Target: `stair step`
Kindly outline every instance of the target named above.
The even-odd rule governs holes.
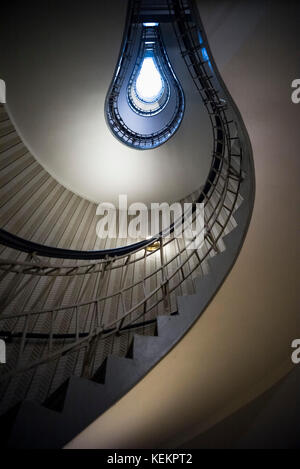
[[[112,397],[108,394],[106,385],[96,383],[87,379],[73,376],[70,381],[66,396],[65,405],[62,414],[62,418],[65,425],[67,425],[68,431],[66,432],[64,445],[67,443],[94,421],[112,405]]]
[[[60,413],[50,410],[31,401],[24,401],[21,405],[13,426],[9,441],[8,446],[12,448],[25,449],[33,449],[37,448],[42,449],[61,448],[65,439],[66,428],[62,423],[62,417]]]
[[[240,249],[242,239],[243,235],[244,229],[243,225],[238,225],[237,227],[224,237],[224,242],[226,247],[226,251],[228,251],[228,253],[231,253],[231,258],[233,261],[233,256],[236,256]]]
[[[179,316],[160,316],[157,318],[158,328],[158,336],[163,338],[166,342],[168,344],[167,349],[168,351],[174,345],[191,326],[197,317],[198,313],[193,311],[189,311],[182,314],[177,315]],[[179,298],[176,299],[180,302]]]
[[[198,277],[194,280],[195,289],[196,291],[196,295],[200,292],[202,296],[206,296],[205,292],[209,292],[207,296],[210,296],[215,286],[211,277],[211,270],[210,270],[208,275],[204,276]]]
[[[133,385],[135,385],[148,370],[147,365],[141,361],[135,359],[131,359],[110,355],[107,360],[107,367],[105,385],[107,394],[111,399],[111,404],[115,402],[131,389]]]
[[[134,336],[130,343],[129,347],[125,356],[125,358],[133,359],[134,357]]]
[[[239,191],[240,195],[242,196],[244,200],[248,200],[249,199],[250,183],[250,178],[246,176],[242,183],[241,183]],[[248,170],[247,172],[246,170],[246,174],[249,174]]]
[[[112,403],[111,397],[106,391],[105,386],[83,378],[73,376],[69,379],[67,388],[65,392],[64,406],[62,412],[54,411],[30,401],[24,401],[21,405],[12,429],[11,440],[14,447],[30,449],[31,448],[61,448],[101,415]]]
[[[226,249],[221,253],[209,259],[209,263],[211,271],[214,281],[221,282],[228,272],[233,262],[238,254],[240,249],[246,222],[249,212],[249,207],[248,203],[244,201],[242,205],[238,208],[234,215],[237,225],[232,231],[223,237]]]
[[[199,315],[199,313],[203,312],[206,307],[212,298],[216,288],[214,277],[210,273],[206,276],[195,279],[196,294],[185,297],[178,298],[178,306],[180,311],[183,315],[187,311],[193,311]]]
[[[157,357],[160,357],[164,352],[166,348],[166,344],[162,337],[154,336],[144,336],[135,334],[133,344],[133,356],[136,360],[146,362],[151,366],[152,363],[157,360]]]
[[[105,382],[107,365],[107,358],[105,358],[105,359],[94,375],[91,380],[96,383],[100,384]]]
[[[63,410],[67,391],[69,384],[69,379],[68,379],[57,389],[49,396],[43,404],[46,408],[60,412]]]
[[[229,268],[232,264],[233,259],[233,255],[231,251],[226,246],[226,250],[222,253],[217,255],[209,260],[209,262],[211,269],[211,273],[215,286],[215,288],[220,285],[226,276]]]
[[[106,394],[105,389],[105,385],[94,382],[87,379],[78,377],[76,376],[72,376],[69,381],[69,385],[66,394],[65,404],[62,412],[65,415],[70,415],[74,413],[74,409],[76,409],[76,414],[85,414],[89,413],[90,408],[92,408],[99,411],[99,416],[104,410],[105,406],[103,405],[103,401],[105,401]],[[83,399],[83,396],[89,397],[87,399]]]
[[[237,227],[242,226],[244,230],[245,224],[246,223],[249,215],[249,202],[245,200],[243,202],[237,210],[235,211],[233,216],[237,223]]]

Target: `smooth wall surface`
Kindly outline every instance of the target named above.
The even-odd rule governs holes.
[[[300,106],[291,103],[291,81],[299,76],[299,24],[300,14],[298,2],[242,1],[203,1],[198,2],[200,11],[212,50],[226,84],[241,112],[252,142],[256,175],[256,198],[253,216],[245,243],[235,266],[217,295],[195,326],[166,358],[141,382],[119,402],[67,446],[71,448],[89,447],[102,448],[175,447],[189,441],[249,402],[274,384],[292,368],[291,355],[291,341],[300,336],[299,293],[299,258],[297,217],[299,204],[298,182],[300,165],[298,145],[300,114]]]

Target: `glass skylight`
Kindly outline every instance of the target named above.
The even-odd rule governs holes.
[[[143,25],[145,27],[155,27],[159,25],[159,23],[155,22],[144,22]]]
[[[106,114],[109,125],[114,135],[124,143],[131,147],[144,150],[158,147],[169,139],[176,131],[182,121],[185,103],[183,91],[169,61],[163,41],[159,24],[155,22],[142,23],[139,29],[139,45],[136,38],[128,40],[127,46],[131,53],[123,54],[119,61],[116,74],[113,79],[106,101]],[[130,76],[127,70],[132,70]],[[160,118],[155,117],[161,113]]]
[[[139,74],[136,81],[136,91],[138,96],[141,100],[149,103],[153,103],[159,99],[163,91],[164,86],[162,77],[152,57],[144,57],[142,65]]]

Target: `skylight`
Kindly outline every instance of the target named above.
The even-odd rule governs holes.
[[[155,27],[159,25],[159,23],[155,22],[144,22],[143,25],[145,27]]]
[[[114,135],[125,144],[136,149],[149,149],[158,147],[169,139],[176,131],[182,121],[184,110],[184,96],[183,91],[169,61],[163,41],[159,24],[155,22],[146,22],[139,29],[139,45],[135,37],[126,43],[130,52],[121,55],[106,101],[106,114],[109,125]],[[161,113],[160,119],[155,117]],[[131,69],[131,74],[127,72]]]
[[[152,57],[144,57],[142,65],[139,74],[136,81],[136,91],[139,98],[143,101],[151,103],[157,101],[160,97],[163,91],[163,81],[160,73]]]

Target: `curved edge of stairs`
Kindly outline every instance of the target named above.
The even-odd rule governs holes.
[[[212,300],[233,266],[242,246],[251,217],[251,195],[253,191],[248,168],[243,168],[247,177],[242,181],[241,192],[244,200],[234,214],[237,225],[230,233],[223,238],[226,249],[212,258],[208,261],[210,269],[208,274],[195,280],[195,294],[177,297],[178,314],[167,316],[158,316],[156,320],[156,336],[143,336],[135,334],[130,348],[126,357],[121,357],[110,355],[101,366],[92,380],[73,376],[64,383],[42,406],[28,400],[21,403],[10,418],[6,417],[6,426],[10,428],[7,446],[11,448],[34,449],[61,448],[81,432],[120,399],[148,373],[182,338],[199,318],[207,306]]]

